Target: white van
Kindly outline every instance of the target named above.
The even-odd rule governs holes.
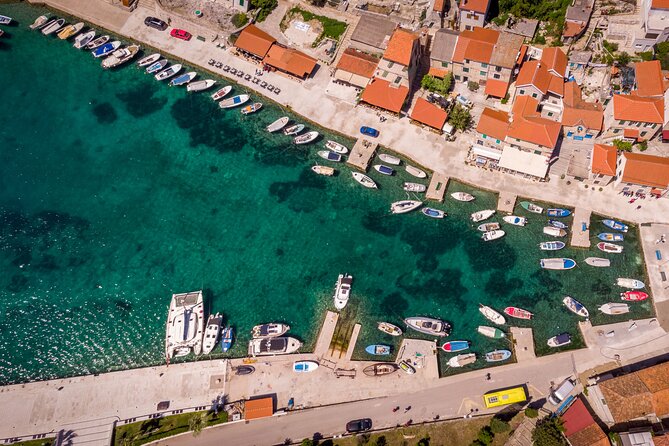
[[[550,393],[548,400],[551,404],[556,406],[566,399],[569,394],[574,390],[575,386],[570,377],[562,382],[555,390]]]

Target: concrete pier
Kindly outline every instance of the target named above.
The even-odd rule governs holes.
[[[574,212],[573,221],[571,231],[571,239],[570,243],[572,247],[590,248],[590,235],[589,231],[591,211],[581,208],[576,208]],[[584,224],[586,229],[583,230]]]
[[[498,197],[497,211],[512,214],[514,210],[516,201],[517,199],[517,195],[505,191],[501,191]]]
[[[517,362],[521,363],[522,362],[530,361],[536,358],[534,347],[533,332],[531,328],[510,327],[514,345],[514,353],[515,353]]]
[[[351,361],[352,357],[357,341],[361,328],[361,324],[356,323],[353,330],[348,346],[347,351],[345,357],[345,361],[347,362]]]
[[[447,188],[449,177],[443,174],[435,172],[432,177],[430,183],[426,192],[426,198],[429,200],[433,200],[443,202],[444,198]]]
[[[374,157],[378,146],[378,143],[365,138],[359,138],[356,142],[346,162],[349,165],[365,172],[368,170],[369,164]]]
[[[327,355],[339,316],[339,314],[331,311],[327,311],[325,319],[318,336],[313,354],[319,357],[323,357]]]
[[[656,313],[661,326],[665,329],[669,331],[669,224],[651,224],[649,225],[641,225],[640,230],[640,235],[646,268],[647,268],[649,293],[651,294]]]
[[[402,342],[396,360],[397,363],[406,360],[416,369],[417,374],[421,374],[425,379],[438,379],[439,375],[438,365],[437,348],[437,342],[414,339],[409,339],[405,338]]]

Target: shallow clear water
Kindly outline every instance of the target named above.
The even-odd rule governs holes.
[[[363,324],[355,356],[366,359],[365,345],[398,341],[375,330],[378,319],[400,324],[404,316],[427,315],[446,319],[455,325],[451,339],[470,339],[477,354],[509,345],[507,341],[491,341],[475,333],[477,325],[487,324],[477,310],[479,301],[501,310],[511,304],[536,312],[536,320],[518,324],[534,327],[538,353],[547,354],[546,339],[564,330],[577,335],[576,318],[561,305],[564,294],[572,294],[589,308],[595,324],[630,318],[597,315],[597,305],[619,299],[614,277],[645,277],[635,229],[626,238],[624,255],[612,255],[612,269],[593,269],[581,261],[599,251],[567,249],[553,255],[576,258],[580,265],[572,271],[544,271],[539,268],[542,217],[530,215],[531,223],[526,229],[505,225],[506,238],[483,244],[468,217],[472,211],[496,207],[496,195],[453,182],[448,191],[471,191],[478,197],[474,203],[462,204],[449,199],[440,207],[450,214],[440,222],[416,213],[398,216],[388,214],[389,202],[406,197],[399,185],[410,178],[404,171],[392,178],[371,174],[381,185],[378,191],[365,190],[352,180],[348,167],[338,166],[341,175],[331,178],[318,177],[310,171],[324,142],[296,147],[287,136],[266,134],[263,127],[287,112],[269,103],[258,114],[244,118],[237,110],[222,111],[204,94],[193,94],[159,83],[134,66],[103,72],[98,61],[60,40],[26,29],[43,10],[23,4],[2,5],[0,13],[18,18],[20,26],[4,28],[8,34],[0,39],[0,84],[5,87],[0,115],[0,349],[0,383],[51,378],[157,364],[163,361],[164,322],[171,293],[205,289],[208,309],[222,312],[241,336],[231,352],[235,356],[245,355],[249,329],[256,323],[283,320],[292,326],[291,332],[312,348],[325,310],[332,307],[332,291],[338,272],[350,272],[355,278],[349,314]],[[651,303],[634,304],[634,317],[651,315]],[[593,220],[593,238],[603,226]],[[352,140],[336,139],[352,147]]]

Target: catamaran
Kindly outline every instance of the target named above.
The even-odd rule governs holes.
[[[166,358],[168,362],[173,357],[179,357],[187,355],[192,351],[197,355],[201,352],[204,327],[204,314],[203,295],[201,290],[192,292],[173,295],[168,313],[166,328],[166,338],[165,342]]]

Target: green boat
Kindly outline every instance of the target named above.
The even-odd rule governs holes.
[[[538,214],[542,214],[544,210],[543,208],[531,202],[527,201],[523,201],[519,203],[523,208],[530,212],[536,213]]]
[[[490,338],[497,339],[505,338],[505,333],[501,330],[497,328],[486,326],[479,326],[477,330],[479,333],[485,336]]]

